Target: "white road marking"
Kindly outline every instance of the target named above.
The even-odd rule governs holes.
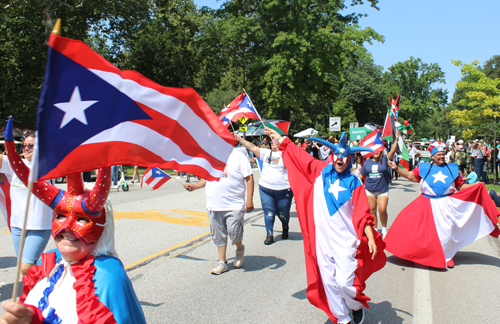
[[[430,272],[430,271],[426,269],[415,268],[414,277],[414,290],[413,294],[414,306],[413,315],[414,313],[413,324],[432,324],[433,322],[432,297],[431,299]]]

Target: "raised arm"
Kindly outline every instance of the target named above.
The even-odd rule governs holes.
[[[388,154],[388,160],[391,161],[393,160],[393,158],[398,146],[399,132],[398,130],[396,137],[396,139],[391,148],[390,152]]]
[[[396,171],[398,174],[412,182],[419,182],[413,172],[407,170],[399,167],[397,164],[392,161],[388,161],[388,164],[391,169]]]
[[[260,148],[242,138],[239,134],[235,133],[234,134],[234,135],[240,144],[253,153],[256,157],[260,159]]]

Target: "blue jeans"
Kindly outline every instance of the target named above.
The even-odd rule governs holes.
[[[476,172],[478,176],[478,180],[486,183],[486,175],[483,170],[484,163],[485,163],[484,159],[480,159],[476,158],[475,161]]]
[[[26,235],[22,258],[21,262],[31,264],[36,264],[41,254],[44,250],[50,238],[51,234],[51,230],[26,230]],[[19,251],[21,235],[22,230],[19,228],[13,227],[11,228],[12,234],[12,238],[15,251],[17,256],[19,255]]]
[[[490,190],[489,195],[490,193],[490,196],[493,200],[496,206],[499,207],[500,207],[500,197],[498,197],[497,192],[493,191],[495,190]]]
[[[119,166],[117,165],[113,165],[111,168],[112,177],[113,185],[114,186],[116,186],[119,179]]]
[[[288,227],[290,216],[290,212],[291,204],[293,196],[293,192],[289,189],[279,190],[274,190],[259,186],[259,190],[261,199],[261,203],[264,213],[264,217],[267,235],[273,235],[273,231],[275,216],[278,215],[284,229]]]

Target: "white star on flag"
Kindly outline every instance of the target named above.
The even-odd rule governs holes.
[[[449,176],[444,175],[441,170],[436,174],[431,176],[435,177],[434,178],[434,183],[438,182],[436,181],[441,181],[446,184],[446,183],[445,179]]]
[[[86,125],[88,124],[85,114],[85,110],[99,101],[82,101],[81,98],[79,88],[77,85],[74,89],[69,102],[57,103],[53,105],[65,112],[65,114],[61,122],[60,128],[62,128],[72,120],[76,119]]]
[[[330,184],[330,189],[329,187],[328,192],[333,194],[336,200],[338,200],[339,192],[344,191],[348,190],[347,189],[340,186],[340,182],[338,178],[332,186],[331,180],[329,180]]]
[[[340,153],[344,153],[345,151],[345,149],[341,148],[339,150]]]

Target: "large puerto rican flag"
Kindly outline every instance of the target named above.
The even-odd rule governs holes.
[[[337,323],[339,313],[338,304],[337,284],[332,274],[336,272],[337,279],[354,272],[354,280],[348,282],[350,299],[349,303],[367,307],[370,299],[363,292],[366,286],[365,282],[372,273],[381,269],[386,264],[386,257],[384,251],[385,245],[380,234],[374,231],[378,252],[377,256],[372,260],[367,243],[367,239],[363,231],[366,224],[373,224],[373,218],[369,212],[369,206],[364,188],[359,179],[347,171],[340,175],[334,171],[334,166],[313,158],[287,138],[280,147],[283,153],[284,162],[288,171],[291,188],[294,193],[298,215],[302,233],[306,260],[307,282],[307,297],[311,303],[325,312],[333,322]]]
[[[11,207],[10,190],[10,184],[6,176],[4,174],[3,179],[4,180],[0,182],[0,212],[2,212],[9,229],[10,230]]]
[[[114,165],[147,165],[192,173],[208,180],[217,180],[221,175],[235,142],[233,137],[202,98],[191,88],[170,88],[161,86],[134,71],[121,71],[96,53],[82,42],[51,35],[45,78],[38,110],[37,165],[37,179],[49,179],[72,173]]]

